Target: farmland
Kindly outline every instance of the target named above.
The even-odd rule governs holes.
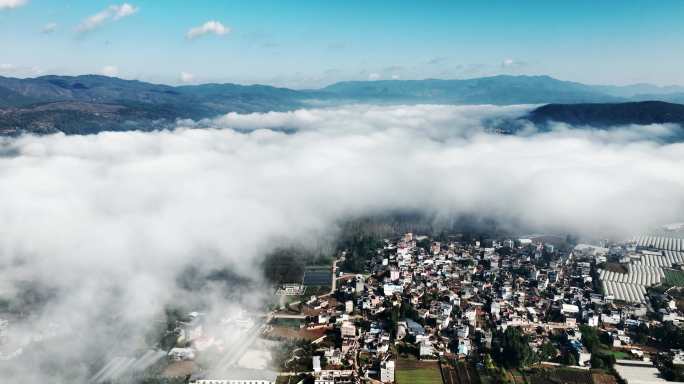
[[[397,384],[442,384],[442,378],[438,362],[421,361],[406,359],[400,359],[398,362],[396,374],[396,380]]]
[[[581,384],[591,383],[591,375],[589,371],[570,369],[554,369],[552,370],[542,370],[528,376],[530,384],[558,384],[562,383]]]
[[[665,273],[664,284],[672,286],[684,286],[684,271],[682,271],[671,269],[665,269],[664,271]]]
[[[478,376],[476,372],[473,367],[466,364],[457,364],[454,368],[443,363],[442,368],[442,374],[445,384],[462,384],[479,383],[480,381]]]

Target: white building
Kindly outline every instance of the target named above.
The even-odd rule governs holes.
[[[575,315],[579,312],[579,308],[577,305],[567,304],[563,303],[565,304],[562,304],[561,313],[568,315]]]
[[[594,316],[589,316],[587,320],[587,325],[593,327],[598,327],[599,323],[599,317],[596,315],[592,315]]]
[[[353,301],[349,300],[345,302],[345,309],[346,313],[352,313],[353,311],[354,306],[353,305]]]
[[[393,383],[395,379],[395,362],[392,360],[388,360],[390,361],[386,361],[381,364],[381,381],[384,383]]]
[[[390,270],[390,279],[391,281],[395,281],[399,280],[400,276],[400,272],[397,267],[392,267]]]
[[[320,356],[313,356],[312,359],[312,363],[314,372],[320,372],[321,370],[321,360]]]
[[[420,344],[419,352],[420,356],[430,356],[434,354],[434,349],[432,345],[428,340],[423,340]]]
[[[344,337],[355,337],[356,335],[356,328],[354,324],[350,321],[345,321],[342,323],[341,330],[341,336]]]

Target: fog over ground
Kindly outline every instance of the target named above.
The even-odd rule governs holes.
[[[532,107],[456,106],[356,106],[243,115],[231,114],[206,122],[181,122],[175,131],[103,133],[89,136],[29,136],[2,139],[0,146],[0,296],[12,297],[20,281],[38,281],[59,293],[30,323],[35,328],[53,321],[68,325],[79,334],[62,353],[77,361],[89,358],[94,348],[137,339],[146,322],[159,314],[164,305],[179,298],[175,277],[190,264],[208,269],[230,265],[236,273],[258,279],[261,256],[284,243],[305,244],[334,238],[338,221],[393,210],[413,210],[450,218],[465,215],[495,218],[516,227],[549,232],[628,237],[655,225],[681,220],[684,216],[684,144],[662,144],[659,139],[668,136],[677,126],[624,127],[610,131],[578,130],[559,125],[550,132],[538,133],[532,125],[518,135],[498,135],[486,132],[483,123],[520,116]],[[0,381],[10,378],[33,381],[47,374],[45,362],[19,358],[12,361],[13,370],[0,372]],[[132,328],[123,336],[103,327],[102,319],[112,313]],[[69,365],[70,383],[85,379],[89,374],[84,367]],[[243,296],[243,301],[257,303],[260,295]],[[67,357],[52,355],[58,364]],[[291,134],[272,129],[296,130]]]

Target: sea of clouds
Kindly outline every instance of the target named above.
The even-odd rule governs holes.
[[[144,328],[169,303],[180,299],[176,276],[191,264],[208,270],[228,265],[235,273],[257,279],[262,256],[285,243],[305,244],[335,237],[339,220],[403,210],[450,217],[467,216],[492,218],[530,230],[598,236],[628,237],[656,225],[682,220],[684,213],[684,144],[665,144],[660,140],[681,127],[664,125],[590,130],[558,125],[546,133],[529,126],[516,135],[491,134],[483,122],[516,118],[532,108],[528,106],[355,106],[248,114],[230,114],[202,122],[182,121],[175,130],[152,132],[111,132],[85,136],[54,135],[7,138],[0,141],[0,296],[12,297],[21,281],[39,282],[55,292],[55,297],[23,325],[24,334],[56,322],[79,334],[60,353],[51,354],[52,363],[21,358],[10,361],[13,369],[0,371],[0,379],[35,380],[54,376],[62,361],[70,363],[66,382],[78,382],[92,375],[88,367],[71,364],[88,358],[100,346],[135,344]],[[130,329],[125,336],[111,330],[103,320],[112,314]],[[259,302],[259,294],[244,296],[243,301]]]

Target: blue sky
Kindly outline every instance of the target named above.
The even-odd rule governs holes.
[[[465,78],[499,74],[545,74],[568,80],[605,84],[651,83],[684,85],[684,1],[474,1],[470,2],[436,1],[213,1],[130,0],[126,2],[45,0],[0,0],[0,75],[21,77],[48,74],[105,73],[127,78],[166,83],[226,82],[263,83],[300,88],[319,86],[342,80],[446,78]],[[190,39],[188,31],[198,28]]]

